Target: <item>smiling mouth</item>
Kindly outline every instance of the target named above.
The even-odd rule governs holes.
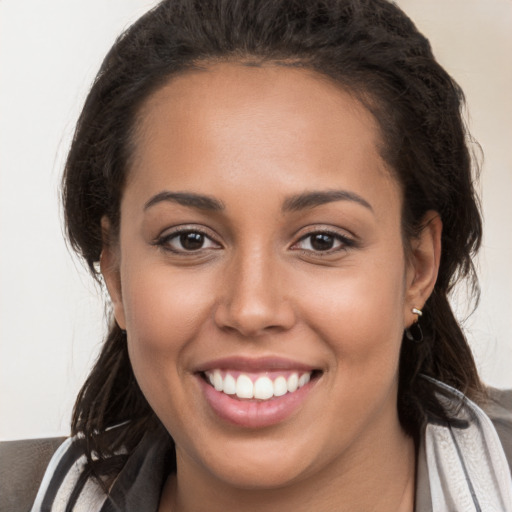
[[[319,370],[305,371],[273,371],[253,373],[230,370],[214,369],[202,372],[202,378],[217,391],[238,400],[267,401],[287,395],[292,394],[306,385],[312,380],[317,378],[323,373]]]

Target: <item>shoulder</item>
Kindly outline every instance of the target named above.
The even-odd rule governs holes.
[[[47,465],[55,451],[66,438],[63,437],[28,439],[0,442],[0,509],[12,512],[21,511],[25,512],[30,509],[42,480]]]
[[[91,475],[86,454],[87,440],[79,436],[68,439],[60,446],[49,463],[31,512],[66,512],[70,510],[77,512],[110,512],[114,511],[133,512],[153,512],[157,510],[163,483],[169,472],[175,471],[174,449],[168,434],[158,434],[147,431],[134,448],[128,452],[125,448],[117,450],[103,461],[107,463],[103,468],[115,461],[115,478],[108,488]],[[119,435],[119,426],[111,429],[101,435],[112,436]]]
[[[482,406],[485,412],[491,420],[498,435],[510,468],[512,473],[512,389],[504,390],[493,388],[487,388],[489,400]]]
[[[418,461],[417,497],[416,511],[456,510],[512,510],[511,446],[512,438],[512,392],[488,389],[487,399],[477,405],[458,390],[442,382],[426,377],[437,386],[436,396],[449,415],[449,419],[445,422],[433,417],[425,424]]]
[[[32,508],[30,512],[63,512],[69,510],[70,504],[75,512],[95,512],[100,510],[106,498],[105,493],[98,482],[88,476],[86,471],[87,461],[84,447],[85,441],[77,437],[73,437],[64,441],[56,451],[48,465]]]

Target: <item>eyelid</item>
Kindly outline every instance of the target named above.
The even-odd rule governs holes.
[[[355,236],[342,233],[333,228],[321,227],[310,227],[307,232],[302,234],[296,242],[294,242],[291,248],[293,250],[298,250],[314,254],[323,255],[334,254],[357,246],[357,240],[353,237]],[[295,248],[299,243],[316,234],[323,234],[331,236],[342,244],[338,247],[322,251],[309,249]]]
[[[201,248],[194,251],[178,250],[170,248],[168,242],[184,233],[198,233],[202,235],[218,247],[214,248],[222,248],[222,246],[215,236],[212,235],[211,231],[201,226],[193,225],[181,225],[172,228],[168,228],[162,231],[151,243],[151,245],[157,246],[166,251],[179,255],[196,255],[205,250],[213,249],[212,247]]]

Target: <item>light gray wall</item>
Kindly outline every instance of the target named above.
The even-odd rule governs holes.
[[[58,193],[59,178],[78,112],[99,64],[117,34],[156,2],[145,0],[0,0],[0,435],[1,440],[69,433],[69,417],[74,398],[98,350],[104,326],[103,308],[100,294],[80,266],[72,260],[62,239]],[[512,88],[512,2],[508,0],[402,0],[398,2],[430,38],[437,56],[467,92],[471,129],[485,151],[482,182],[486,235],[480,262],[483,293],[480,308],[467,322],[471,341],[484,379],[492,385],[512,387],[512,149],[512,104],[509,92]],[[457,309],[464,315],[465,305],[461,302]]]

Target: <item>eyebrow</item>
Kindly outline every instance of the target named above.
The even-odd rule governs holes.
[[[145,211],[153,206],[162,202],[170,202],[179,204],[183,206],[196,208],[201,210],[214,211],[219,211],[225,208],[224,204],[220,201],[210,196],[199,194],[184,192],[178,192],[162,191],[149,199],[144,206],[144,211]]]
[[[357,194],[346,190],[328,190],[326,191],[317,191],[307,192],[289,197],[284,201],[282,209],[283,212],[294,212],[312,208],[335,201],[350,201],[361,205],[373,212],[373,209],[369,202]]]
[[[352,192],[343,190],[328,190],[326,191],[313,191],[291,196],[284,201],[282,208],[282,212],[294,212],[315,207],[332,202],[341,201],[351,201],[360,204],[373,212],[372,206],[362,197]],[[225,209],[225,205],[219,200],[210,196],[195,193],[162,191],[151,198],[144,204],[144,211],[157,204],[163,202],[172,202],[185,206],[210,211],[221,211]]]

